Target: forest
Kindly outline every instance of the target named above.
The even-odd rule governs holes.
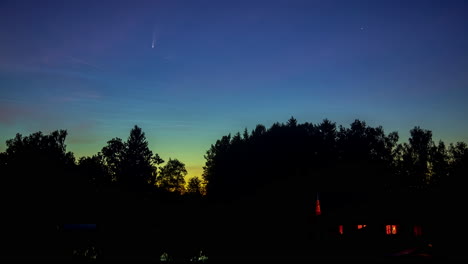
[[[46,223],[82,221],[100,221],[108,224],[99,231],[108,234],[99,240],[108,255],[144,255],[156,248],[181,254],[191,254],[202,248],[208,248],[220,255],[229,255],[232,249],[217,242],[234,243],[236,238],[249,240],[243,246],[245,252],[252,251],[255,243],[270,243],[264,254],[271,254],[287,243],[291,247],[298,244],[284,241],[302,241],[307,236],[296,236],[309,226],[317,192],[334,199],[324,200],[324,210],[331,210],[334,204],[345,205],[358,195],[395,197],[405,194],[428,197],[451,197],[451,208],[459,208],[468,173],[468,146],[463,141],[446,145],[443,141],[433,142],[431,131],[416,126],[411,130],[408,142],[401,142],[397,132],[386,133],[381,126],[373,127],[357,119],[347,128],[326,119],[317,124],[299,122],[292,116],[286,123],[274,123],[269,129],[259,123],[254,130],[225,135],[212,144],[206,152],[203,175],[186,180],[187,171],[183,162],[176,159],[165,160],[150,149],[142,128],[134,125],[126,141],[119,138],[111,138],[101,151],[92,156],[76,158],[66,147],[67,130],[58,130],[45,135],[40,131],[27,136],[19,134],[6,141],[7,151],[0,153],[0,174],[2,178],[2,198],[6,204],[6,221],[27,233],[38,228],[27,227],[32,220]],[[5,236],[12,240],[18,240],[17,231]],[[129,242],[124,236],[131,236],[142,243]],[[11,242],[10,253],[20,249]],[[441,208],[433,208],[435,214]],[[59,248],[58,239],[54,245]]]

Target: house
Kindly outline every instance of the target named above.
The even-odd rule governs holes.
[[[437,223],[433,216],[436,206],[434,195],[405,193],[327,193],[317,198],[314,208],[315,214],[313,218],[314,224],[314,239],[324,247],[323,251],[327,252],[327,246],[344,255],[365,255],[388,256],[407,249],[425,247],[432,247],[433,241],[437,241]]]

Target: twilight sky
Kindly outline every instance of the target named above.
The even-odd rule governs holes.
[[[292,115],[300,122],[320,123],[325,117],[347,127],[356,117],[373,126],[382,125],[386,132],[398,131],[403,141],[407,140],[410,129],[417,125],[433,131],[434,139],[447,142],[468,141],[468,102],[468,1],[392,0],[297,1],[293,0],[159,1],[84,1],[48,1],[2,0],[0,4],[0,151],[6,150],[5,141],[18,133],[25,135],[38,131],[48,133],[57,129],[68,129],[67,146],[77,157],[95,154],[113,137],[127,138],[131,128],[136,124],[146,133],[151,149],[164,159],[177,158],[186,164],[190,176],[200,176],[204,162],[203,155],[216,140],[227,134],[254,128],[258,122],[268,127],[274,122],[286,122]]]

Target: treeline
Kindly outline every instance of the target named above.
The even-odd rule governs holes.
[[[6,142],[6,151],[0,154],[1,193],[3,225],[7,229],[2,236],[2,243],[7,246],[0,248],[0,258],[26,259],[71,258],[73,252],[86,249],[91,244],[97,245],[105,259],[135,258],[156,259],[164,252],[168,252],[172,255],[195,254],[199,246],[195,238],[202,236],[203,229],[195,228],[203,225],[195,215],[203,209],[200,204],[203,200],[203,186],[200,178],[192,178],[186,183],[187,171],[183,162],[176,159],[163,160],[160,156],[149,149],[145,134],[140,127],[136,126],[130,132],[128,139],[113,138],[95,155],[77,159],[66,148],[67,131],[60,130],[47,134],[39,132],[26,136],[19,134]],[[59,231],[53,223],[74,223],[72,222],[98,223],[99,237],[88,232],[81,234],[75,232]]]
[[[187,184],[185,180],[187,173],[184,163],[176,159],[170,159],[166,162],[157,154],[150,150],[144,133],[140,127],[135,125],[126,141],[113,137],[96,155],[76,159],[72,153],[66,150],[66,130],[55,131],[47,135],[39,132],[26,136],[19,134],[6,141],[7,151],[0,153],[0,170],[4,192],[35,194],[74,193],[96,193],[108,191],[148,192],[155,191],[196,196],[207,194],[212,199],[222,201],[255,194],[259,190],[276,182],[291,182],[299,186],[305,186],[314,191],[388,191],[437,190],[458,190],[465,188],[467,180],[468,148],[464,142],[446,145],[443,141],[433,142],[431,131],[415,127],[410,132],[409,142],[399,142],[398,132],[385,133],[381,126],[373,127],[357,119],[348,127],[339,126],[327,119],[318,124],[306,123],[299,124],[292,116],[286,123],[275,123],[268,129],[261,124],[249,133],[246,128],[243,133],[229,134],[216,141],[205,155],[206,162],[202,179],[194,177]]]
[[[202,250],[215,259],[228,259],[245,256],[294,256],[298,254],[316,254],[320,249],[311,252],[316,191],[321,193],[324,214],[329,214],[333,209],[359,205],[359,192],[367,201],[374,200],[377,205],[382,197],[400,204],[407,198],[400,193],[415,193],[421,203],[409,205],[428,209],[433,223],[441,209],[446,219],[462,219],[463,192],[466,187],[468,171],[468,146],[462,142],[446,145],[443,141],[433,142],[431,131],[415,127],[411,130],[409,142],[400,142],[397,132],[385,133],[382,127],[373,127],[357,119],[348,127],[339,126],[327,119],[318,124],[300,123],[292,117],[285,123],[275,123],[269,128],[258,124],[254,130],[224,136],[208,149],[202,178],[192,178],[187,184],[185,164],[176,159],[164,160],[150,149],[143,130],[135,125],[127,140],[113,138],[95,155],[77,159],[66,148],[67,131],[61,130],[46,134],[39,132],[26,136],[18,134],[7,142],[6,151],[0,154],[1,195],[4,219],[10,223],[4,239],[8,246],[1,252],[13,256],[20,254],[32,256],[52,248],[67,257],[74,246],[52,230],[42,230],[52,240],[47,242],[28,233],[43,225],[30,226],[30,222],[47,216],[49,225],[54,222],[94,222],[98,219],[103,223],[98,241],[106,258],[132,256],[156,258],[166,251],[171,255],[192,256]],[[34,242],[26,245],[22,242],[25,237]]]
[[[468,146],[463,142],[446,145],[443,141],[433,142],[432,132],[418,127],[411,128],[409,142],[399,142],[398,132],[385,133],[381,126],[375,127],[367,125],[364,121],[356,120],[348,127],[339,126],[327,119],[318,124],[306,123],[299,124],[292,116],[286,123],[275,123],[269,128],[259,124],[249,133],[246,128],[243,133],[229,134],[216,141],[207,152],[203,176],[207,183],[207,195],[214,199],[228,200],[255,194],[258,190],[279,182],[290,183],[290,187],[299,190],[301,186],[307,186],[308,192],[320,191],[324,192],[337,191],[354,192],[358,191],[371,192],[391,192],[424,190],[437,191],[459,190],[466,187],[468,171]],[[284,183],[281,188],[287,188]],[[277,188],[277,192],[283,191]]]
[[[6,141],[7,151],[0,153],[0,173],[2,180],[2,193],[14,201],[23,201],[27,204],[36,201],[47,201],[57,204],[61,202],[80,201],[93,203],[92,199],[110,193],[164,193],[172,198],[181,194],[191,197],[201,197],[203,190],[202,181],[198,178],[191,178],[187,184],[185,179],[187,172],[184,163],[176,159],[170,159],[165,162],[160,156],[149,149],[145,134],[140,127],[135,125],[126,141],[119,138],[114,138],[108,141],[101,151],[90,157],[83,157],[76,159],[72,152],[67,151],[65,142],[67,135],[67,130],[58,130],[48,134],[37,132],[27,136],[17,135],[13,138]]]
[[[292,117],[285,123],[275,123],[268,128],[259,124],[253,130],[224,135],[212,145],[205,155],[206,161],[203,176],[207,184],[207,200],[219,206],[210,215],[211,222],[224,227],[220,232],[211,232],[210,241],[224,241],[211,245],[211,250],[221,256],[256,256],[260,259],[297,258],[302,255],[339,254],[334,244],[326,250],[313,242],[320,232],[315,229],[318,220],[314,213],[317,192],[321,195],[322,215],[337,223],[350,223],[364,218],[364,222],[381,221],[396,221],[404,225],[413,221],[421,223],[427,227],[427,236],[434,240],[434,244],[447,240],[446,234],[460,233],[456,220],[461,218],[468,171],[468,146],[461,142],[446,146],[442,141],[434,142],[431,131],[417,127],[411,128],[409,140],[402,143],[397,132],[387,133],[381,126],[373,127],[360,120],[355,120],[349,127],[339,126],[327,119],[317,124],[299,123]],[[232,241],[242,241],[242,245],[237,244]]]

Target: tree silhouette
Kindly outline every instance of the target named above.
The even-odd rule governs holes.
[[[75,166],[75,159],[72,153],[66,151],[65,141],[67,134],[67,130],[54,131],[47,135],[37,132],[25,137],[20,134],[16,134],[15,138],[6,141],[7,148],[5,153],[2,154],[2,162],[3,178],[10,191],[22,191],[22,189],[30,194],[37,194],[41,192],[49,192],[54,193],[73,186],[71,183],[72,179],[71,174]]]
[[[411,136],[409,139],[409,143],[404,143],[399,149],[401,152],[400,157],[399,170],[400,174],[399,177],[405,187],[411,189],[424,188],[428,187],[428,183],[430,182],[432,172],[431,155],[431,150],[433,150],[434,144],[432,140],[432,131],[422,129],[416,125],[410,132]]]
[[[105,164],[108,168],[111,175],[117,182],[126,188],[134,190],[145,188],[155,184],[157,171],[157,166],[164,161],[157,154],[153,155],[153,153],[148,147],[148,143],[146,139],[145,134],[136,124],[131,131],[128,139],[125,143],[119,138],[115,138],[109,141],[107,145],[102,150]]]
[[[448,151],[443,141],[439,141],[438,145],[433,145],[430,151],[431,155],[430,161],[431,165],[430,176],[429,182],[431,186],[431,188],[435,189],[440,190],[444,181],[449,175],[449,156]]]
[[[125,161],[125,155],[126,147],[124,142],[119,138],[114,138],[107,142],[107,146],[103,147],[101,152],[103,156],[105,165],[108,169],[111,176],[114,181],[123,181],[123,169]]]
[[[203,191],[202,188],[202,183],[201,179],[197,177],[190,178],[187,185],[187,193],[197,195],[199,196],[205,193]]]
[[[207,192],[214,196],[221,196],[222,194],[225,177],[223,177],[222,170],[224,169],[225,157],[222,156],[226,153],[230,143],[230,135],[226,136],[223,136],[221,140],[216,141],[215,145],[211,145],[211,148],[207,152],[205,156],[206,162],[204,168],[203,177],[205,181],[210,182],[207,186]]]
[[[121,249],[136,255],[153,247],[169,243],[169,248],[178,254],[192,247],[188,244],[203,241],[214,251],[222,255],[226,241],[244,238],[242,249],[249,254],[258,254],[258,244],[268,249],[262,254],[273,256],[283,247],[293,250],[307,243],[306,234],[309,226],[316,192],[320,192],[324,202],[323,206],[329,211],[340,206],[347,207],[364,200],[393,199],[411,193],[420,196],[418,207],[438,209],[438,190],[451,197],[450,205],[457,210],[448,210],[450,219],[461,218],[464,191],[468,183],[468,146],[462,142],[447,146],[441,141],[436,144],[432,141],[432,132],[416,127],[410,131],[411,136],[408,142],[399,142],[398,132],[385,133],[381,126],[373,127],[357,119],[347,127],[339,126],[327,119],[317,124],[300,123],[292,116],[286,123],[273,123],[269,129],[259,123],[251,132],[229,134],[221,137],[208,149],[202,179],[195,177],[190,179],[185,193],[185,177],[188,173],[183,162],[170,158],[165,165],[158,168],[164,161],[150,150],[144,132],[137,126],[131,129],[128,139],[113,138],[96,155],[80,158],[76,164],[73,153],[67,152],[65,142],[67,131],[60,130],[47,134],[39,132],[26,136],[19,134],[7,141],[7,151],[0,153],[0,187],[5,201],[14,201],[13,206],[29,213],[35,207],[42,209],[48,205],[56,211],[77,210],[80,204],[86,205],[80,214],[94,209],[123,212],[127,207],[147,220],[138,224],[139,233],[147,236],[147,241],[117,239],[122,229],[114,229],[105,233],[107,248],[116,252]],[[184,214],[201,216],[196,228],[180,229]],[[45,242],[39,248],[24,246],[11,254],[22,252],[36,252],[53,247]],[[29,230],[21,233],[21,239],[32,240]],[[159,211],[171,212],[163,220],[156,215]],[[6,237],[10,239],[16,236],[14,227]],[[221,232],[213,228],[221,224],[227,226]],[[130,234],[133,227],[126,227],[124,234]],[[48,230],[41,235],[51,236],[52,232]]]
[[[458,142],[455,144],[449,144],[449,168],[450,174],[445,185],[447,189],[459,192],[465,190],[466,186],[468,186],[468,145],[464,142]]]
[[[187,174],[184,163],[183,163],[176,159],[169,159],[167,163],[161,169],[159,174],[157,178],[157,183],[159,187],[168,191],[181,193],[185,192],[185,177]]]
[[[205,156],[206,160],[203,176],[207,184],[207,191],[208,197],[218,197],[215,199],[231,199],[236,197],[253,195],[260,189],[265,188],[275,182],[287,180],[295,181],[297,185],[305,184],[315,189],[334,191],[364,191],[369,188],[382,190],[391,188],[394,184],[392,179],[396,172],[394,156],[397,150],[398,133],[394,132],[386,135],[382,127],[369,127],[364,121],[355,120],[348,129],[340,126],[338,130],[336,124],[327,119],[316,125],[309,123],[299,124],[295,118],[291,117],[286,124],[274,123],[268,130],[262,125],[258,125],[248,136],[245,131],[242,138],[238,132],[234,136],[228,135],[216,141],[207,152]]]
[[[341,190],[350,189],[364,191],[369,187],[381,189],[388,189],[394,170],[392,164],[393,158],[392,154],[398,141],[398,135],[395,131],[386,136],[382,127],[369,127],[364,121],[355,120],[348,129],[341,126],[337,136],[337,146],[339,153],[339,159],[338,166],[340,175],[348,175],[348,177],[339,177],[343,182]]]
[[[357,119],[347,127],[339,126],[327,119],[317,124],[299,123],[293,117],[285,123],[274,123],[267,129],[262,125],[258,125],[248,134],[245,129],[242,138],[239,133],[222,136],[206,151],[203,177],[207,184],[207,197],[209,201],[225,206],[215,218],[224,220],[223,224],[234,229],[230,232],[215,238],[219,240],[224,236],[234,239],[258,234],[258,242],[246,241],[242,247],[251,254],[261,254],[256,249],[256,244],[262,244],[266,248],[271,248],[265,254],[271,256],[277,253],[275,249],[286,247],[292,250],[299,247],[308,241],[300,234],[305,234],[310,226],[310,220],[316,192],[320,192],[325,202],[328,213],[350,207],[350,211],[357,211],[361,214],[382,214],[387,209],[378,207],[383,204],[413,204],[414,208],[402,208],[400,213],[417,215],[419,211],[430,210],[437,198],[436,193],[427,191],[442,190],[455,183],[466,181],[468,152],[466,146],[461,144],[450,146],[448,152],[442,141],[437,146],[432,143],[432,132],[416,127],[410,131],[411,137],[408,143],[399,143],[399,137],[397,132],[386,133],[381,126],[373,127]],[[287,226],[294,228],[295,232],[286,232],[277,226]],[[366,207],[379,209],[375,212],[361,209]],[[275,237],[269,237],[271,230],[275,230]]]
[[[108,169],[105,164],[104,159],[101,153],[96,154],[91,157],[83,157],[79,159],[78,164],[78,170],[79,174],[85,176],[88,185],[96,191],[100,191],[105,188],[109,186],[112,182],[112,177]]]
[[[148,147],[148,143],[146,139],[145,135],[139,127],[135,126],[131,131],[128,139],[126,143],[125,162],[123,167],[124,171],[123,175],[126,177],[125,181],[129,183],[129,185],[139,186],[143,186],[147,184],[154,185],[155,181],[156,173],[156,166],[154,165],[155,157],[152,152]]]
[[[287,126],[290,127],[296,127],[297,125],[297,120],[293,117],[291,117],[287,122]]]

